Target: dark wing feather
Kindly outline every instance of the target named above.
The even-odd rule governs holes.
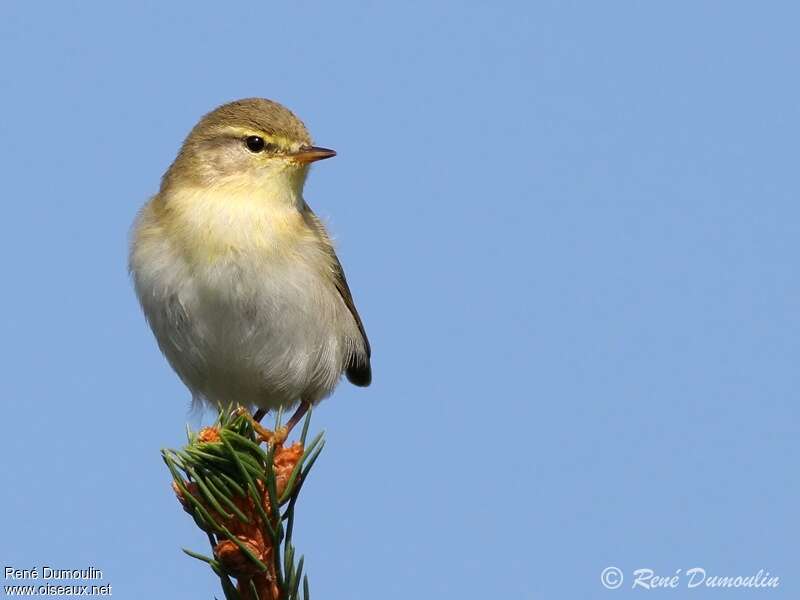
[[[318,233],[325,242],[325,248],[330,256],[335,286],[346,306],[352,315],[357,325],[363,341],[365,353],[357,351],[352,354],[345,368],[345,373],[349,381],[355,385],[365,387],[370,385],[372,377],[370,360],[371,356],[371,347],[362,321],[353,301],[352,295],[341,264],[336,255],[326,231],[320,220],[306,204],[306,217],[309,223]]]

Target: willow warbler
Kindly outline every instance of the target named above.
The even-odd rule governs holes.
[[[203,117],[188,135],[177,157],[163,176],[159,192],[143,207],[134,225],[129,263],[136,293],[162,352],[192,394],[194,402],[214,406],[242,405],[266,411],[301,404],[292,421],[332,392],[343,372],[354,385],[367,386],[371,383],[370,346],[343,271],[323,224],[303,199],[303,189],[310,163],[336,155],[332,150],[314,146],[305,125],[290,111],[276,102],[255,97],[225,104]]]

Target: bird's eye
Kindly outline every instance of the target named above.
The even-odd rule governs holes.
[[[263,138],[256,136],[249,136],[245,138],[245,144],[248,150],[254,153],[259,153],[265,150],[266,144]]]

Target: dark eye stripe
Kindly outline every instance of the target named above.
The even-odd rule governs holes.
[[[251,135],[253,136],[247,136],[244,140],[245,145],[250,152],[255,153],[267,152],[270,153],[276,153],[280,152],[280,146],[277,144],[265,141],[265,139],[259,136]]]
[[[255,153],[259,153],[264,151],[267,145],[262,137],[256,136],[249,136],[245,138],[245,144],[249,151]]]

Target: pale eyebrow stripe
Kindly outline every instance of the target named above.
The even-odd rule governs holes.
[[[275,144],[280,150],[291,151],[298,142],[294,142],[284,137],[268,133],[258,128],[252,127],[227,126],[222,131],[227,134],[229,134],[233,137],[245,137],[251,135],[257,135],[264,138],[266,142]]]

